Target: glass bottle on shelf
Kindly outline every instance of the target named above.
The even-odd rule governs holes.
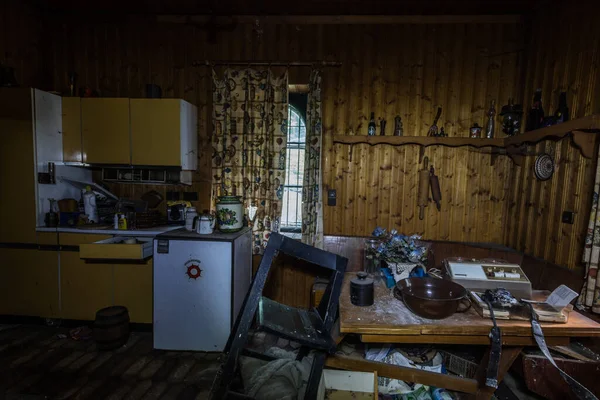
[[[374,277],[378,277],[380,273],[380,261],[378,257],[376,257],[376,250],[380,243],[379,239],[367,239],[365,242],[364,255],[363,270]]]
[[[495,100],[491,100],[491,104],[487,114],[488,118],[488,120],[486,126],[486,138],[492,138],[494,137],[495,127],[495,119],[496,113],[495,104]]]

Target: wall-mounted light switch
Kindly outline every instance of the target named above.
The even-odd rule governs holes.
[[[327,205],[330,206],[335,206],[336,204],[336,190],[334,189],[329,189],[327,192]]]

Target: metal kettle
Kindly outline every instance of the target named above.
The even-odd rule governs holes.
[[[195,231],[199,234],[212,234],[214,229],[216,220],[214,216],[206,213],[201,215],[194,217],[193,221],[192,230]]]

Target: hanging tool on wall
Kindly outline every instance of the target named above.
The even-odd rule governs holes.
[[[424,219],[424,209],[427,205],[429,200],[429,192],[430,180],[428,166],[428,157],[425,157],[423,163],[425,169],[419,170],[419,176],[418,197],[419,217],[420,221]]]
[[[430,127],[428,132],[428,136],[438,136],[438,128],[437,123],[441,115],[442,109],[441,107],[438,107],[437,113],[432,126]]]
[[[429,179],[430,178],[431,193],[432,199],[436,204],[438,211],[441,211],[441,193],[439,181],[438,176],[435,175],[435,170],[432,164],[429,171],[430,173]]]

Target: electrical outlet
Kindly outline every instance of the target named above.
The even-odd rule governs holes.
[[[336,204],[336,190],[334,189],[329,189],[327,192],[327,205],[330,206],[335,206]]]
[[[562,222],[568,224],[574,224],[574,214],[576,214],[572,211],[563,211],[562,216]]]

